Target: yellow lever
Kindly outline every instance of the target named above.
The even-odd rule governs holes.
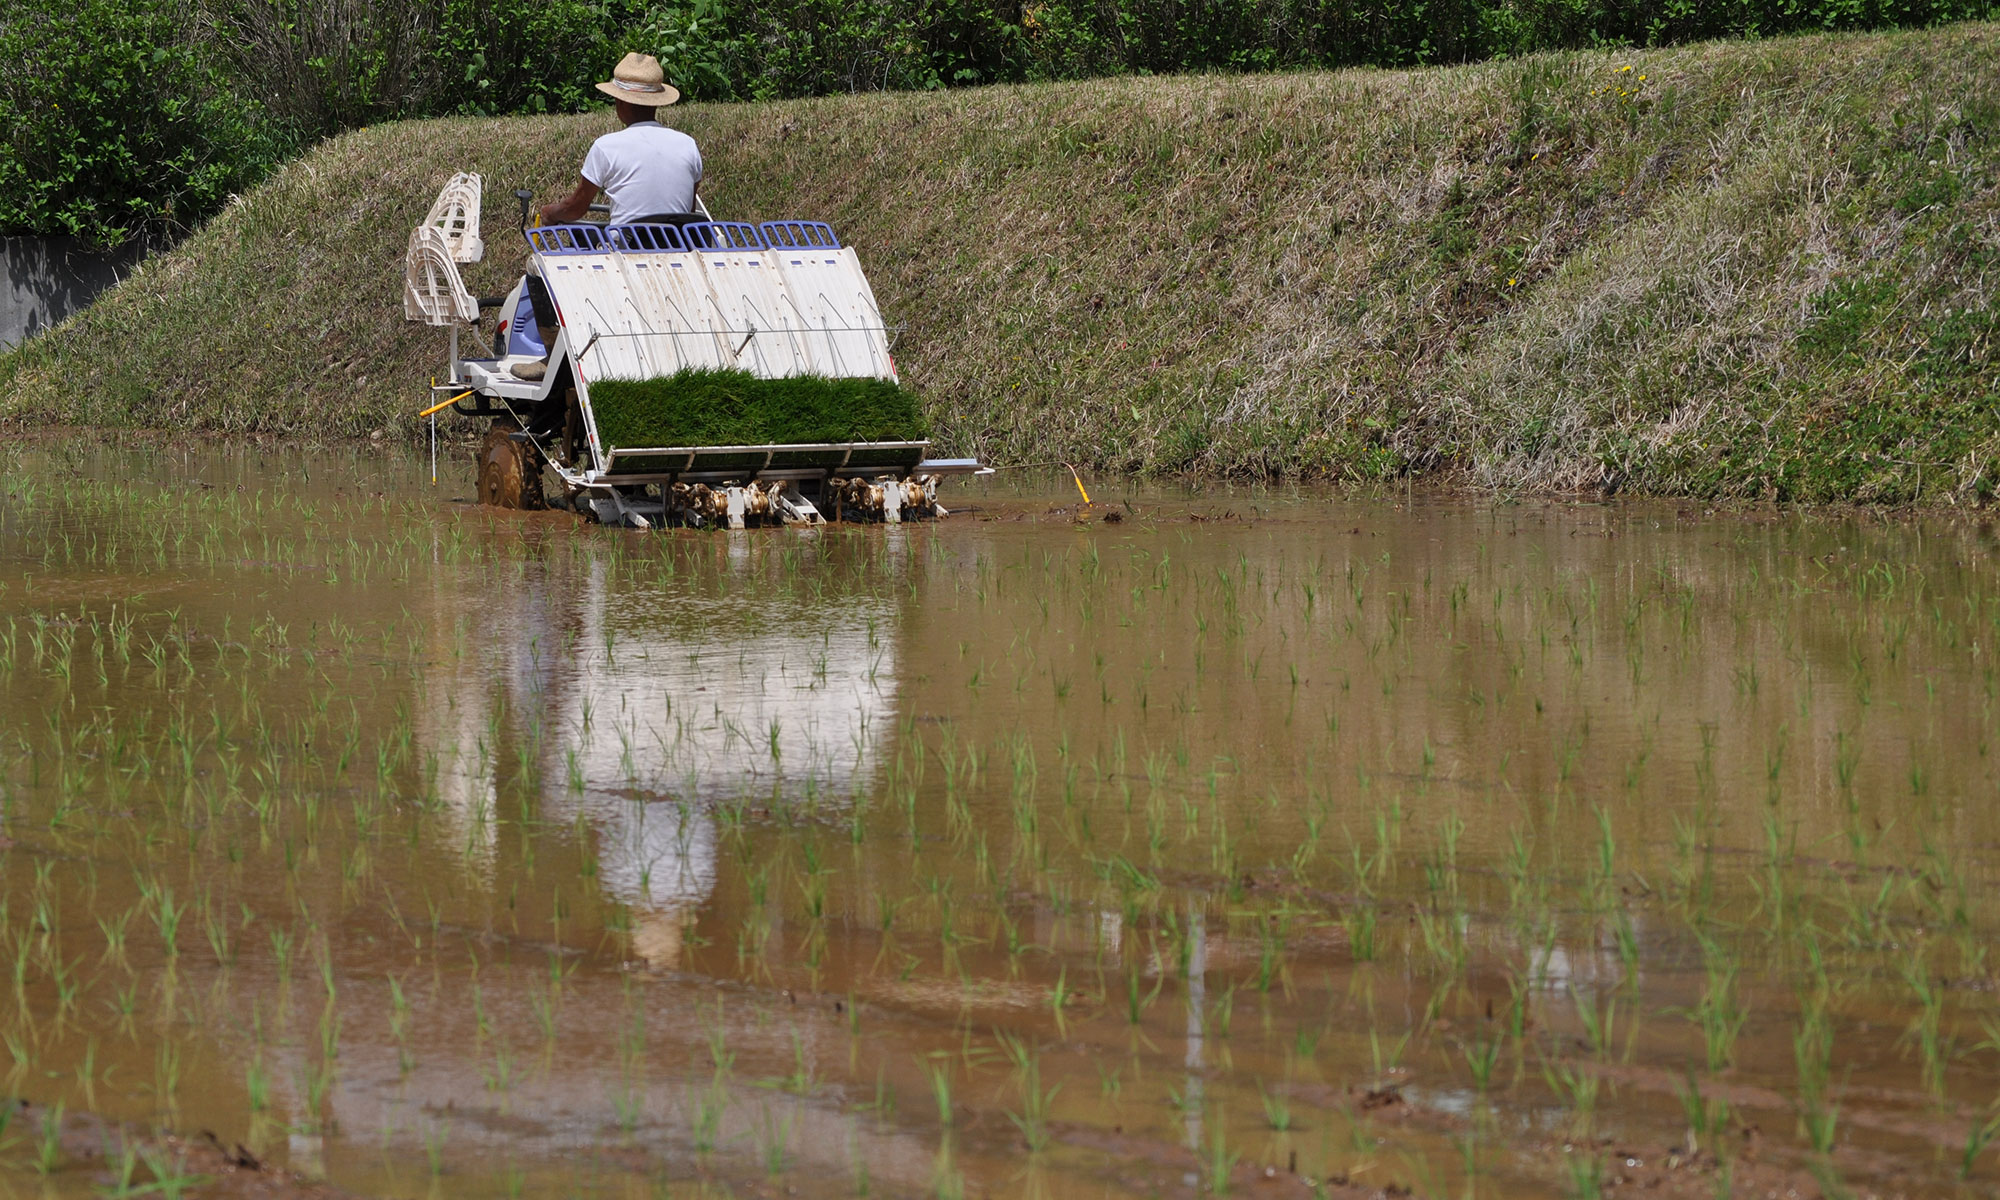
[[[1093,503],[1090,498],[1081,481],[1080,476],[1074,467],[1066,463],[1064,465],[1071,470],[1073,479],[1085,505],[1089,505]]]
[[[474,393],[469,389],[421,411],[418,415],[420,418],[430,416]]]

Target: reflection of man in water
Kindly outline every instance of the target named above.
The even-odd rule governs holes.
[[[702,219],[694,210],[704,163],[693,138],[659,122],[658,110],[679,100],[679,91],[666,84],[657,59],[631,52],[616,66],[612,79],[595,86],[613,99],[622,129],[597,138],[587,154],[574,189],[568,197],[544,206],[540,213],[543,224],[564,224],[582,220],[600,191],[607,197],[611,224],[658,223],[681,225]],[[533,254],[529,256],[528,289],[544,351],[553,341],[557,320]],[[536,381],[546,373],[546,357],[542,362],[515,364],[515,376]]]
[[[422,738],[437,762],[440,794],[459,827],[453,833],[483,874],[496,869],[492,839],[501,800],[494,779],[513,758],[531,713],[540,728],[541,816],[590,827],[603,894],[632,908],[634,949],[656,967],[678,966],[683,932],[715,888],[719,842],[712,808],[723,803],[846,797],[872,777],[879,739],[894,729],[897,610],[893,602],[858,596],[848,604],[772,612],[773,626],[742,630],[738,642],[719,641],[707,616],[592,559],[576,565],[551,564],[501,581],[480,599],[500,636],[485,642],[439,683],[452,703],[421,706]],[[458,598],[444,595],[435,619],[440,632],[453,626]],[[734,576],[756,571],[753,560],[732,561],[721,570]]]

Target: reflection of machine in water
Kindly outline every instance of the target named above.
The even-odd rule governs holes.
[[[500,583],[501,592],[481,598],[485,643],[468,647],[449,679],[433,679],[421,729],[439,793],[471,858],[490,866],[501,783],[538,775],[539,813],[548,820],[588,823],[597,832],[598,878],[605,893],[634,909],[636,948],[658,966],[677,961],[682,927],[714,885],[714,807],[725,804],[840,803],[873,774],[878,738],[893,726],[897,610],[886,598],[852,593],[834,603],[741,598],[768,593],[754,546],[737,540],[713,577],[661,586],[621,579],[603,556],[578,556]],[[872,542],[865,552],[899,554],[900,545]]]
[[[635,581],[632,561],[601,543],[571,543],[492,573],[479,593],[439,592],[432,674],[416,706],[420,753],[450,841],[431,850],[440,872],[470,862],[481,890],[501,894],[538,870],[499,850],[524,805],[543,821],[571,826],[596,849],[594,887],[630,908],[632,946],[658,968],[680,965],[684,932],[717,885],[718,806],[842,802],[875,780],[878,738],[893,730],[899,610],[865,585],[837,590],[828,580],[904,579],[902,530],[853,540],[804,532],[784,547],[727,536],[670,545],[675,569]],[[340,1139],[328,1160],[371,1138],[411,1162],[450,1139],[453,1169],[471,1173],[513,1163],[563,1164],[588,1158],[614,1120],[648,1132],[662,1155],[681,1153],[676,1131],[713,1093],[674,1068],[675,1054],[655,1054],[651,1070],[611,1064],[636,1012],[653,1021],[653,1036],[694,1056],[704,1022],[723,1019],[703,976],[660,971],[635,1010],[623,972],[588,971],[558,988],[564,1053],[524,1065],[536,1034],[527,1011],[547,987],[540,928],[523,929],[518,944],[496,954],[475,940],[468,970],[434,958],[423,988],[401,978],[425,1035],[412,1070],[367,1005],[391,1005],[391,984],[346,987],[341,1004],[354,1008],[323,1109]],[[718,1143],[747,1146],[775,1125],[787,1129],[803,1173],[843,1174],[850,1154],[864,1155],[874,1173],[914,1193],[929,1171],[930,1146],[811,1097],[751,1090],[719,1109]],[[316,1041],[299,1036],[270,1049],[277,1112],[305,1113]],[[756,1031],[754,1017],[729,1031],[735,1051],[774,1053],[789,1030]],[[812,597],[787,585],[803,551],[820,569]],[[311,1165],[319,1139],[298,1137],[289,1146],[295,1164]]]

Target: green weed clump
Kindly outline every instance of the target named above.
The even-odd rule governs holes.
[[[608,448],[756,445],[922,440],[927,429],[914,394],[893,382],[874,378],[830,378],[804,375],[764,380],[742,371],[695,368],[650,380],[605,380],[591,385],[590,396],[601,441]]]

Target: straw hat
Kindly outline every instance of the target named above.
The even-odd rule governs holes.
[[[675,103],[681,96],[676,89],[665,83],[662,68],[654,56],[630,52],[614,68],[613,80],[596,84],[598,90],[608,96],[636,105],[658,107]]]

